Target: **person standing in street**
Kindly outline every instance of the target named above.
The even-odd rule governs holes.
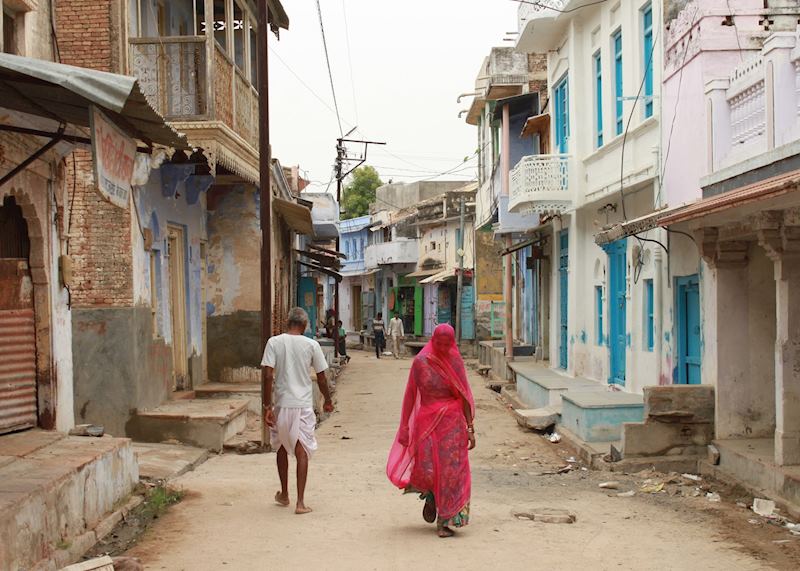
[[[318,446],[315,436],[316,417],[313,405],[313,392],[312,381],[309,375],[309,367],[313,368],[319,388],[324,398],[324,412],[333,412],[333,406],[325,372],[328,367],[325,357],[318,342],[304,335],[309,319],[304,309],[295,306],[288,314],[288,332],[271,338],[266,345],[261,365],[266,368],[266,386],[264,407],[266,422],[270,429],[270,442],[273,449],[277,450],[277,466],[282,489],[275,495],[275,502],[282,506],[288,506],[290,502],[288,487],[288,455],[292,454],[297,459],[297,498],[295,514],[304,514],[313,511],[305,504],[304,495],[308,473],[309,459]],[[275,401],[273,406],[273,384]]]
[[[380,359],[381,354],[386,345],[385,334],[385,326],[382,313],[379,312],[374,320],[372,325],[373,331],[376,354],[376,358]]]
[[[401,320],[396,313],[392,318],[389,323],[388,333],[392,343],[392,351],[395,359],[399,359],[401,356],[402,341],[404,337],[404,327],[402,319]]]
[[[446,538],[454,535],[453,529],[469,524],[471,485],[471,477],[468,452],[476,446],[473,424],[475,409],[474,399],[463,362],[455,341],[455,332],[450,325],[441,324],[435,330],[431,340],[414,359],[409,376],[402,408],[400,425],[389,455],[386,471],[391,482],[406,493],[416,493],[424,500],[423,519],[430,524],[436,522],[439,537]]]

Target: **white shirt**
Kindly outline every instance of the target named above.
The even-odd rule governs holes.
[[[312,381],[308,367],[312,367],[317,374],[325,371],[328,367],[325,357],[318,342],[303,335],[283,334],[270,338],[265,349],[261,365],[273,368],[275,372],[275,406],[283,408],[313,408],[313,394]]]
[[[404,328],[403,323],[401,319],[397,317],[393,317],[389,323],[389,335],[403,337],[404,335]]]

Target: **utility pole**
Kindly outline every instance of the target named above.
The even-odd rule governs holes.
[[[459,261],[459,268],[457,278],[457,297],[456,320],[456,338],[459,349],[462,341],[462,314],[464,258],[465,207],[465,200],[463,196],[460,199],[460,224],[459,237],[457,247],[457,254]]]
[[[257,21],[258,31],[258,61],[259,131],[259,171],[261,246],[261,348],[265,347],[272,334],[272,287],[271,224],[272,216],[270,171],[271,167],[269,119],[268,40],[270,32],[267,0],[259,0]],[[266,448],[269,439],[264,405],[272,395],[267,395],[266,370],[261,368],[261,438],[262,448]]]
[[[504,272],[505,328],[504,326],[506,359],[509,363],[514,360],[513,349],[514,345],[513,332],[513,312],[514,306],[512,297],[513,293],[512,282],[513,278],[511,253],[506,256]],[[504,104],[502,111],[502,135],[501,158],[501,191],[504,196],[510,196],[510,116],[509,104]],[[510,249],[513,244],[511,234],[506,234],[506,248]]]
[[[353,127],[346,135],[337,139],[336,150],[337,154],[335,166],[335,170],[337,182],[337,191],[336,198],[341,212],[341,200],[342,182],[350,173],[366,161],[368,145],[372,144],[385,145],[385,142],[380,142],[360,140],[354,140],[345,138],[355,131],[357,127]],[[347,151],[344,142],[364,144],[364,149],[363,156],[356,158],[348,158]],[[340,309],[339,298],[340,281],[335,281],[334,302],[335,321],[340,319],[339,311]],[[335,356],[339,357],[339,328],[335,322],[334,334]],[[340,252],[340,236],[337,232],[336,243],[336,251]],[[356,163],[344,173],[346,161],[349,167],[351,162]]]

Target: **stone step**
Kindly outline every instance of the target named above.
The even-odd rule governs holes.
[[[208,459],[210,455],[208,449],[183,445],[156,443],[146,443],[138,442],[133,444],[133,449],[139,468],[139,475],[141,480],[153,482],[168,481],[194,469]]]
[[[552,369],[538,362],[515,361],[508,365],[513,372],[519,396],[530,408],[537,408],[560,405],[562,396],[565,392],[574,390],[585,391],[607,391],[607,385],[592,380],[579,377],[570,377],[563,373]]]
[[[67,436],[54,432],[32,430],[0,436],[0,561],[0,569],[59,569],[80,559],[110,528],[119,507],[125,505],[138,480],[138,470],[130,440],[124,438]]]
[[[248,410],[259,414],[261,406],[261,388],[260,384],[246,383],[208,383],[195,388],[196,398],[201,399],[236,399],[249,400]]]
[[[549,406],[537,409],[514,409],[513,412],[518,424],[523,427],[535,430],[545,430],[559,422],[561,417],[560,411],[560,407]]]
[[[243,430],[246,425],[246,413],[251,400],[230,398],[220,399],[203,399],[171,401],[150,410],[137,412],[130,422],[128,433],[134,440],[144,442],[161,442],[174,441],[215,451],[221,451],[225,441]]]

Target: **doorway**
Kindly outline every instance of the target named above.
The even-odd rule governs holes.
[[[609,383],[625,385],[626,377],[626,350],[627,346],[626,303],[626,262],[627,240],[621,239],[605,246],[609,259],[609,333],[610,365]]]
[[[568,277],[569,255],[569,237],[568,230],[564,230],[559,233],[559,304],[560,308],[559,317],[560,336],[559,355],[559,367],[566,370],[568,366]]]
[[[351,317],[351,328],[355,331],[362,331],[362,308],[361,304],[362,296],[362,289],[361,285],[353,285],[351,288],[351,302],[352,306]]]
[[[699,278],[697,274],[689,276],[676,278],[676,304],[677,312],[676,329],[678,349],[678,368],[677,383],[682,384],[701,384],[701,338],[700,315]]]
[[[186,273],[185,232],[182,227],[172,225],[168,226],[168,260],[170,291],[170,315],[172,334],[173,368],[173,391],[189,390],[187,349],[186,310]]]
[[[31,428],[37,425],[36,335],[33,288],[29,261],[30,243],[27,223],[23,216],[22,210],[13,197],[7,197],[0,207],[0,434]]]

